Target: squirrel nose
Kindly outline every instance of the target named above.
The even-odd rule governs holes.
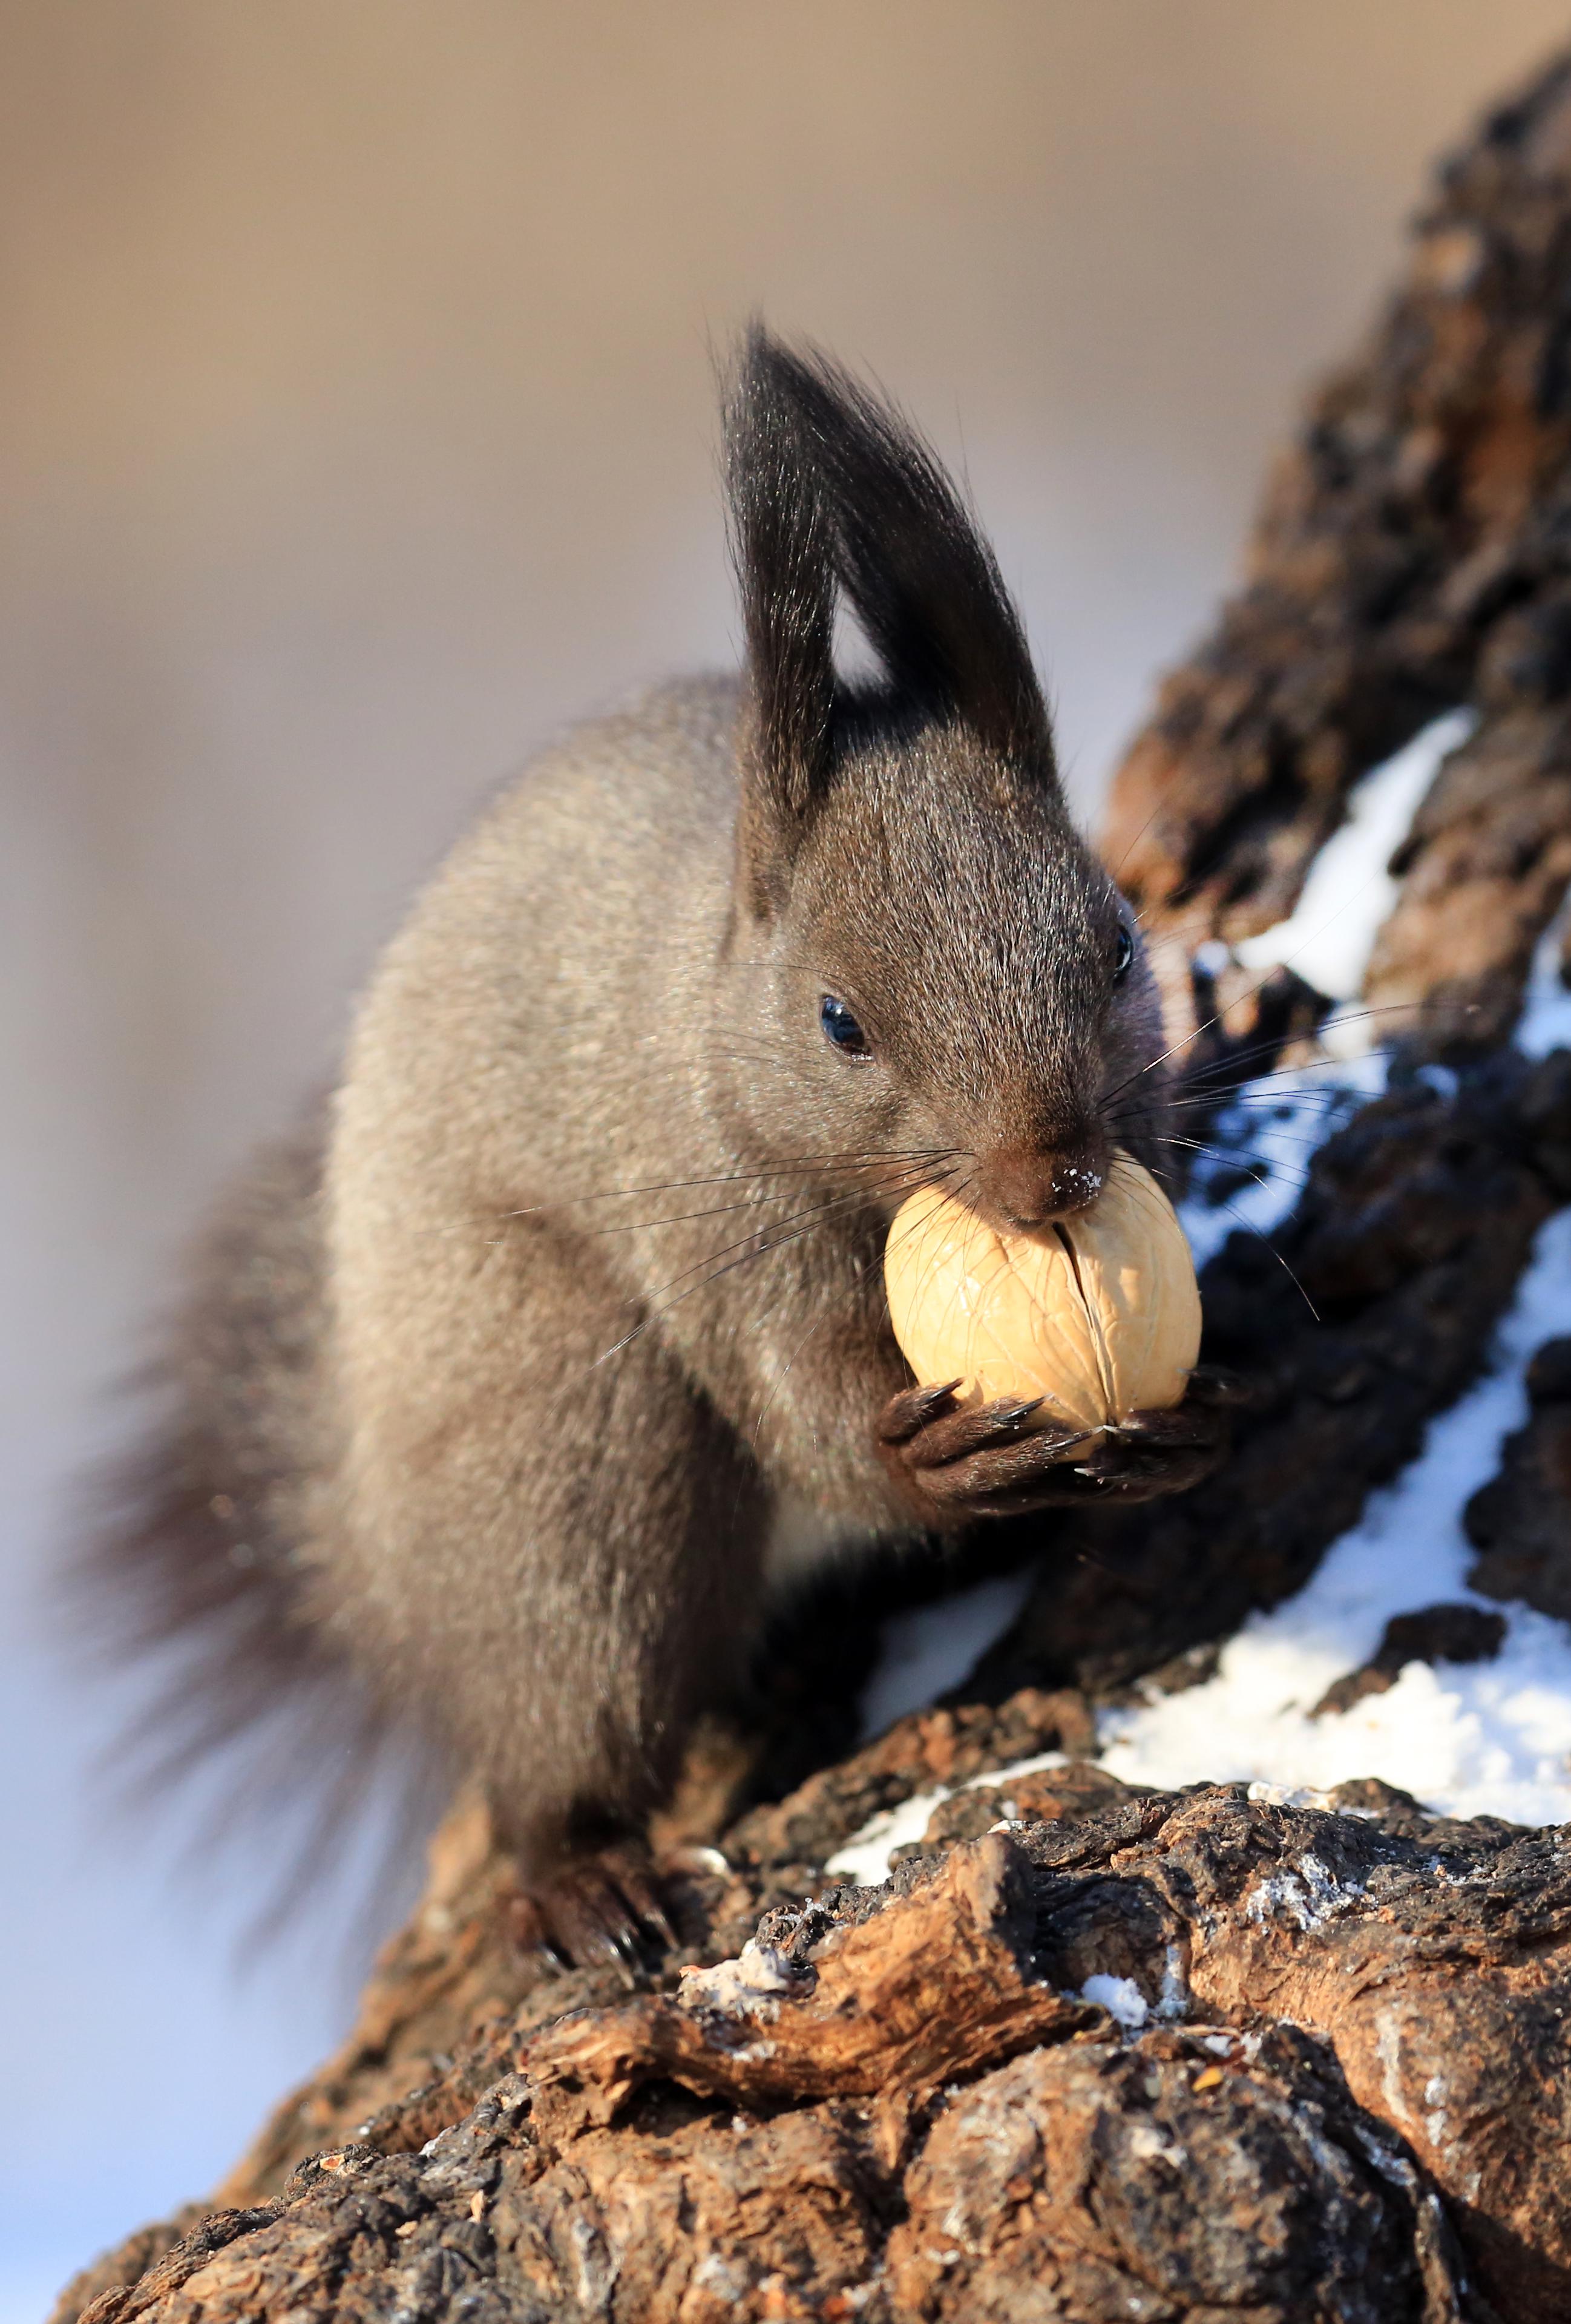
[[[1091,1132],[1083,1132],[1052,1143],[1023,1141],[1000,1146],[987,1157],[979,1175],[979,1192],[985,1206],[1012,1229],[1031,1229],[1086,1208],[1097,1199],[1104,1185],[1107,1168],[1106,1141]]]

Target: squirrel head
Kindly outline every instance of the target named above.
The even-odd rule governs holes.
[[[996,1225],[1040,1224],[1095,1200],[1114,1142],[1141,1151],[1142,1120],[1155,1111],[1160,1014],[1132,912],[1072,823],[1058,780],[1049,714],[1019,618],[985,540],[933,452],[893,409],[824,357],[785,348],[756,327],[747,339],[726,400],[725,452],[732,546],[744,615],[746,662],[735,884],[727,948],[730,1006],[745,1027],[727,1097],[762,1148],[787,1134],[800,1156],[887,1157],[893,1183],[929,1164]],[[836,669],[834,626],[842,604],[862,628],[877,675],[853,682]]]

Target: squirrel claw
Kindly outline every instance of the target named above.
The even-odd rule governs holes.
[[[622,1895],[635,1907],[641,1923],[667,1949],[674,1947],[679,1940],[665,1910],[653,1871],[647,1858],[635,1848],[625,1846],[605,1850],[599,1861],[609,1868]]]
[[[929,1525],[951,1527],[980,1517],[1017,1515],[1048,1508],[1138,1501],[1187,1489],[1211,1473],[1228,1450],[1230,1409],[1249,1401],[1249,1391],[1230,1374],[1210,1367],[1194,1373],[1183,1404],[1169,1409],[1140,1413],[1097,1432],[1033,1425],[1041,1399],[1003,1398],[986,1405],[961,1405],[955,1397],[956,1383],[906,1390],[889,1400],[875,1427],[879,1453],[901,1500]]]
[[[513,1900],[511,1909],[511,1934],[518,1949],[554,1971],[604,1967],[614,1969],[630,1991],[647,1982],[652,1951],[667,1949],[677,1941],[649,1865],[635,1848],[622,1844],[571,1858]]]
[[[959,1378],[944,1383],[919,1386],[901,1392],[891,1398],[875,1424],[880,1443],[891,1446],[908,1443],[935,1420],[960,1409],[954,1393],[963,1383]]]
[[[958,1403],[955,1382],[902,1391],[888,1402],[875,1426],[879,1452],[902,1501],[929,1526],[951,1526],[975,1516],[1012,1513],[1064,1498],[1065,1457],[1087,1441],[1086,1431],[1031,1425],[1043,1399],[1016,1397],[977,1405]]]
[[[1196,1375],[1185,1401],[1177,1406],[1135,1413],[1107,1431],[1079,1471],[1097,1498],[1132,1502],[1188,1489],[1212,1472],[1223,1459],[1229,1446],[1228,1409],[1247,1399],[1247,1392],[1227,1374]]]

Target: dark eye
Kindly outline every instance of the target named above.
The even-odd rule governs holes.
[[[1135,954],[1134,939],[1127,927],[1121,927],[1118,932],[1113,964],[1113,976],[1116,982],[1126,974],[1133,961]]]
[[[824,995],[820,1002],[819,1022],[826,1038],[844,1055],[851,1058],[865,1060],[871,1056],[871,1046],[856,1018],[842,1001],[832,995]]]

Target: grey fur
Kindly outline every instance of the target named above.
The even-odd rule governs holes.
[[[211,1246],[179,1375],[181,1410],[112,1554],[136,1587],[154,1577],[155,1625],[246,1642],[267,1682],[327,1670],[480,1773],[531,1877],[637,1826],[668,1788],[693,1713],[724,1692],[747,1653],[782,1533],[812,1544],[911,1529],[875,1428],[910,1379],[889,1331],[879,1265],[887,1220],[919,1178],[948,1179],[996,1217],[1051,1213],[1056,1160],[1105,1154],[1108,1102],[1158,1056],[1157,1003],[1143,962],[1114,980],[1123,908],[1064,809],[1041,702],[996,567],[931,456],[892,415],[828,367],[753,336],[731,392],[730,480],[750,672],[666,686],[546,752],[462,840],[388,949],[357,1016],[319,1171],[308,1140]],[[853,693],[828,666],[833,591],[850,586],[886,657],[886,682]],[[874,1045],[871,1064],[838,1055],[818,1028],[824,992],[851,1006]]]

